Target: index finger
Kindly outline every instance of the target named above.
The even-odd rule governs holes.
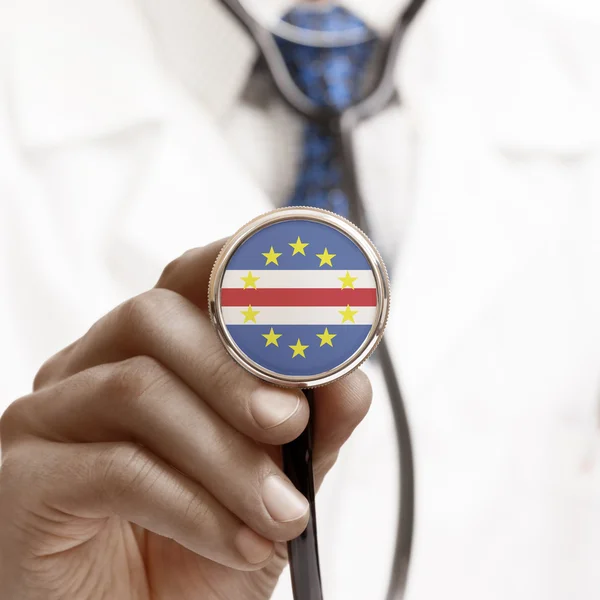
[[[217,257],[227,240],[225,238],[205,246],[189,250],[166,266],[161,275],[155,287],[168,289],[177,293],[186,298],[204,311],[208,311],[208,299],[207,290],[211,272]]]

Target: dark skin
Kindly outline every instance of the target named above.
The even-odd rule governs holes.
[[[181,600],[204,599],[267,600],[287,562],[285,542],[300,534],[307,524],[307,503],[292,488],[280,465],[280,445],[296,438],[307,425],[310,409],[300,391],[275,388],[257,380],[232,361],[215,334],[207,315],[206,296],[209,274],[222,242],[188,252],[167,266],[155,288],[113,309],[81,338],[44,363],[35,379],[33,393],[13,403],[0,420],[3,460],[0,472],[0,586],[3,600]],[[358,370],[342,380],[315,391],[315,477],[319,485],[351,433],[367,413],[371,399],[370,383]]]

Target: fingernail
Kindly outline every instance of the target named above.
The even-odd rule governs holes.
[[[251,401],[250,407],[253,417],[260,426],[265,429],[269,429],[282,424],[292,417],[298,410],[300,406],[300,397],[296,395],[278,390],[263,389],[254,396]]]
[[[244,525],[239,531],[235,539],[235,545],[242,556],[251,564],[258,564],[267,560],[271,555],[273,551],[273,543],[263,538]]]
[[[309,504],[307,500],[294,486],[277,476],[271,476],[264,480],[262,492],[264,504],[272,518],[278,522],[286,522],[295,520],[303,517],[308,510]]]

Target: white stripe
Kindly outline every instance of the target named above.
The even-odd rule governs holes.
[[[256,283],[256,288],[320,288],[341,289],[342,283],[339,278],[346,276],[346,271],[334,270],[251,270],[252,276],[261,278]],[[226,270],[224,277],[222,287],[227,288],[244,288],[244,283],[241,278],[248,276],[250,270]],[[368,270],[353,270],[349,271],[350,276],[358,278],[353,282],[354,288],[375,288],[375,282],[372,272]]]
[[[342,324],[343,318],[339,311],[343,311],[347,307],[268,307],[252,306],[252,311],[260,311],[255,317],[256,323],[250,321],[245,325],[329,325]],[[224,320],[227,325],[244,324],[245,317],[241,312],[247,312],[247,307],[221,307]],[[361,325],[370,325],[374,322],[376,314],[376,307],[352,307],[352,311],[358,311],[354,315],[354,324]],[[351,321],[346,321],[345,325],[351,325]]]

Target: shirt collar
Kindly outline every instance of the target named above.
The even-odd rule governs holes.
[[[45,147],[87,137],[103,136],[143,122],[161,119],[165,110],[165,82],[174,76],[182,82],[213,115],[220,119],[226,115],[244,88],[257,57],[257,51],[252,39],[217,0],[107,0],[83,3],[78,0],[19,0],[9,17],[12,21],[8,78],[17,135],[24,148]],[[407,0],[343,0],[342,4],[362,17],[375,29],[384,33]],[[294,0],[251,0],[265,19],[275,19],[294,4]]]

